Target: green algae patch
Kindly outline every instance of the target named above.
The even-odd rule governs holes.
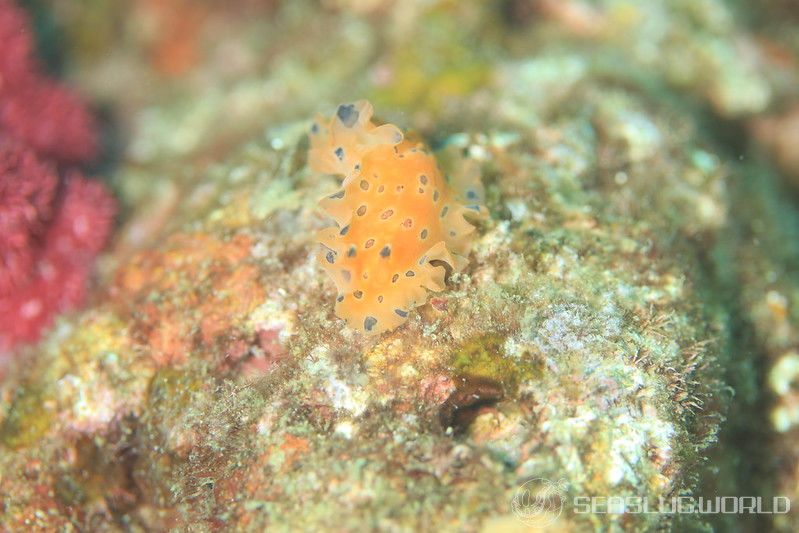
[[[192,396],[204,392],[205,384],[202,380],[188,372],[172,367],[163,367],[156,372],[150,383],[148,391],[149,404],[163,406],[166,402],[170,408],[180,412],[190,407],[192,403]]]
[[[53,414],[44,406],[46,397],[43,389],[35,386],[30,387],[22,387],[16,392],[7,416],[0,427],[0,441],[6,446],[13,449],[24,448],[36,443],[44,435],[52,425]]]
[[[182,369],[162,366],[153,376],[147,389],[145,414],[141,417],[137,431],[137,439],[142,452],[136,459],[134,467],[136,482],[149,497],[163,505],[175,505],[179,500],[176,493],[181,465],[189,460],[187,456],[194,451],[198,440],[190,424],[201,416],[201,405],[208,392],[208,383],[202,379],[203,372],[197,367]]]
[[[409,109],[421,109],[437,112],[453,99],[462,98],[489,84],[492,77],[492,58],[488,51],[471,47],[469,42],[454,36],[461,35],[463,22],[453,19],[453,5],[435,7],[426,11],[424,24],[419,26],[418,31],[412,39],[400,37],[388,63],[393,73],[392,83],[378,85],[369,96],[377,108],[394,106]]]
[[[476,336],[470,339],[455,350],[451,356],[450,367],[455,375],[491,380],[501,384],[509,395],[514,393],[522,380],[540,378],[543,373],[542,365],[527,358],[517,361],[506,356],[504,350],[505,336],[498,334],[493,333]]]

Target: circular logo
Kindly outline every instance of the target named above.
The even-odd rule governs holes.
[[[564,478],[556,482],[541,478],[533,478],[518,487],[511,501],[511,507],[514,514],[524,523],[531,526],[542,527],[553,523],[562,513],[567,483]]]

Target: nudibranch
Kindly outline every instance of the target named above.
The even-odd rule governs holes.
[[[444,290],[447,267],[459,272],[465,265],[475,227],[466,220],[466,216],[482,217],[487,214],[486,208],[478,203],[479,195],[475,190],[466,191],[461,197],[446,181],[435,160],[422,144],[405,139],[401,130],[392,124],[376,125],[372,123],[373,108],[367,101],[339,106],[330,120],[318,116],[311,127],[309,161],[312,171],[343,176],[341,188],[321,200],[319,205],[336,223],[316,234],[322,246],[318,259],[337,286],[336,315],[346,320],[349,326],[370,336],[392,330],[406,321],[412,309],[427,302],[427,290]]]

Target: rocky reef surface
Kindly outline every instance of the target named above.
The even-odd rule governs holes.
[[[650,2],[399,2],[359,0],[270,3],[269,8],[236,1],[237,11],[200,13],[185,42],[166,43],[172,62],[143,53],[153,41],[132,23],[117,43],[84,44],[77,29],[92,14],[51,1],[74,53],[74,78],[86,91],[115,109],[126,147],[112,178],[124,208],[113,247],[102,260],[93,301],[83,312],[62,316],[41,344],[19,350],[0,385],[0,524],[14,530],[268,530],[525,531],[509,503],[520,484],[533,477],[561,481],[567,505],[548,527],[554,531],[797,527],[795,515],[718,517],[574,512],[570,502],[578,496],[658,497],[779,494],[796,498],[799,355],[799,215],[790,193],[790,171],[779,173],[768,159],[787,133],[764,120],[797,103],[797,41],[776,30],[765,44],[758,28],[779,28],[780,2],[766,2],[773,15],[763,21],[720,1]],[[337,179],[309,172],[307,131],[312,114],[361,97],[373,100],[378,114],[429,141],[446,173],[479,167],[490,217],[479,224],[468,266],[397,330],[371,339],[346,329],[333,313],[334,287],[315,260],[314,233],[327,224],[316,201],[337,186]],[[126,7],[145,19],[165,14],[160,3],[141,1]],[[147,82],[147,95],[130,84],[131,76]],[[112,49],[98,60],[92,51],[106,44]]]

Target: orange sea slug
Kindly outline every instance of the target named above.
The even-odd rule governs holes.
[[[421,144],[404,139],[402,132],[392,124],[376,126],[371,122],[373,108],[367,101],[359,101],[353,104],[339,106],[336,113],[329,121],[318,116],[311,129],[309,160],[312,171],[343,175],[342,188],[321,200],[320,205],[335,221],[336,225],[319,231],[317,238],[324,247],[318,258],[337,286],[336,314],[347,321],[349,326],[371,335],[391,330],[405,322],[411,309],[426,302],[428,290],[443,291],[446,267],[459,271],[465,264],[470,245],[470,234],[476,229],[464,219],[465,215],[485,216],[486,210],[482,205],[463,205],[453,189],[447,184],[434,159]],[[465,193],[466,201],[477,202],[478,194],[474,191]]]

